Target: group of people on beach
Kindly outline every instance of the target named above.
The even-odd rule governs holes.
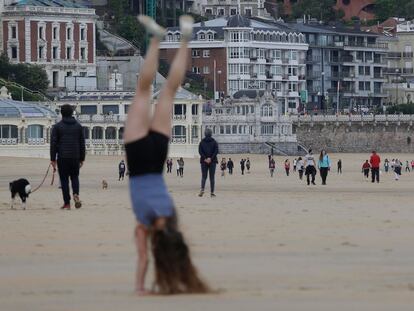
[[[184,177],[184,167],[185,163],[183,158],[181,156],[176,162],[176,176],[179,177]],[[166,167],[167,169],[166,173],[172,173],[173,165],[173,159],[169,158],[166,161]]]
[[[362,171],[366,179],[369,179],[369,174],[371,170],[372,183],[374,179],[379,183],[380,167],[380,160],[378,156],[374,150],[372,154],[370,160],[365,161],[362,166]],[[385,174],[389,172],[393,170],[395,179],[397,182],[402,174],[402,170],[404,166],[403,162],[397,158],[393,159],[390,161],[386,158],[383,165]],[[408,161],[407,159],[405,162],[405,172],[414,172],[414,160]],[[376,155],[378,157],[372,157]]]

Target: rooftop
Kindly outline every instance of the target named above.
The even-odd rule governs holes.
[[[81,1],[61,0],[20,0],[10,5],[13,6],[34,6],[53,7],[57,7],[76,8],[87,8],[86,1]]]
[[[20,118],[40,118],[38,117],[50,118],[48,117],[55,118],[57,114],[51,110],[40,105],[41,104],[34,103],[15,101],[11,99],[6,99],[2,98],[0,101],[0,117],[6,117],[11,118],[9,117]]]

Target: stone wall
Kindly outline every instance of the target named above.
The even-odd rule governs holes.
[[[272,148],[264,143],[219,143],[219,154],[245,154],[249,153],[254,154],[269,154]],[[297,154],[297,143],[291,142],[282,142],[278,143],[275,143],[274,154],[284,154],[293,155]]]
[[[384,152],[407,153],[414,152],[414,130],[410,122],[394,122],[390,123],[364,122],[347,122],[343,123],[331,122],[315,122],[311,123],[294,123],[294,133],[296,133],[298,142],[307,147],[311,147],[315,150],[326,149],[330,152],[361,153],[367,153],[376,150],[379,152]]]

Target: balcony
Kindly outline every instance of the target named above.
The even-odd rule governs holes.
[[[18,141],[18,139],[16,138],[1,138],[0,141],[0,145],[17,145]]]
[[[350,56],[343,56],[340,58],[341,62],[353,62],[354,60],[353,56],[349,55]]]
[[[306,63],[317,63],[321,61],[321,57],[319,56],[307,56],[305,60]]]
[[[359,48],[378,49],[388,49],[388,44],[386,43],[376,43],[358,42],[344,42],[344,47],[354,47]]]
[[[413,58],[414,54],[413,56],[413,52],[403,52],[402,55],[403,58]]]
[[[186,119],[186,115],[173,115],[173,120],[176,121],[185,121]]]

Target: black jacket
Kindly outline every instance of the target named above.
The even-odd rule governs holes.
[[[79,161],[85,161],[85,140],[82,126],[72,117],[68,118],[62,118],[62,120],[53,126],[52,133],[51,132],[50,155],[51,161],[55,161],[56,157],[64,159],[79,159]]]
[[[204,160],[210,157],[213,163],[218,163],[217,157],[218,153],[218,143],[211,137],[205,137],[200,143],[199,145],[200,163],[204,163]]]

